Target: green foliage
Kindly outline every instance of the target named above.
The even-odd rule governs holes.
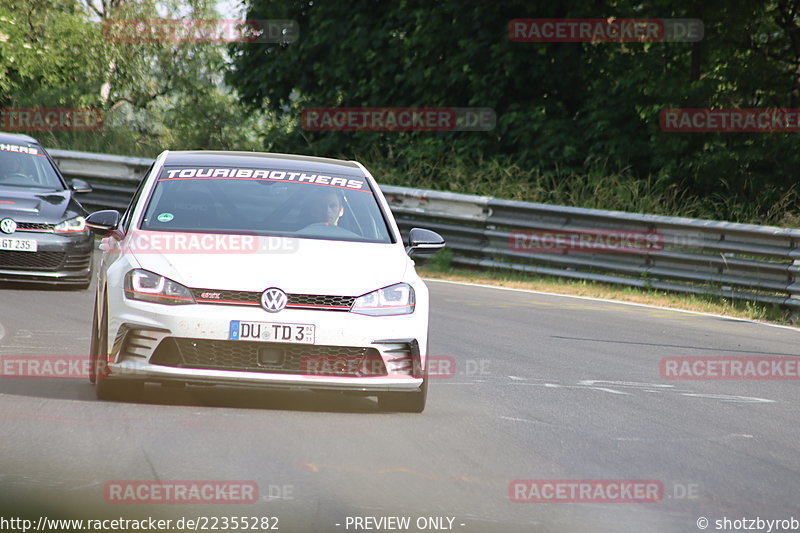
[[[212,0],[114,0],[109,2],[96,0],[31,0],[23,3],[0,0],[0,107],[97,107],[103,111],[104,127],[98,132],[32,132],[47,146],[132,155],[153,156],[165,149],[195,149],[252,150],[262,147],[258,133],[264,122],[260,114],[244,108],[235,94],[222,81],[227,59],[224,46],[206,43],[130,42],[109,30],[112,21],[144,21],[163,18],[204,19],[218,18]]]
[[[230,45],[192,44],[118,42],[103,33],[103,23],[118,19],[214,18],[213,0],[0,0],[0,107],[101,107],[106,122],[103,131],[35,133],[52,147],[152,156],[164,149],[261,149],[352,158],[368,162],[384,182],[570,205],[798,226],[797,133],[666,133],[658,125],[661,110],[676,107],[800,107],[800,40],[800,0],[687,0],[574,0],[558,3],[541,0],[440,0],[434,3],[421,0],[247,0],[247,19],[295,19],[300,25],[299,39],[289,43]],[[514,18],[609,18],[700,18],[705,24],[705,39],[696,43],[518,43],[507,38],[507,23]],[[312,132],[298,127],[300,111],[307,107],[490,107],[497,113],[497,127],[491,132]]]
[[[680,207],[687,196],[706,211],[730,218],[783,218],[774,207],[796,197],[797,133],[667,133],[659,128],[659,111],[673,107],[800,107],[799,45],[800,1],[695,0],[680,3],[669,0],[574,0],[570,2],[524,1],[442,0],[433,4],[423,0],[342,0],[335,2],[309,2],[298,0],[251,0],[249,18],[289,18],[300,22],[300,39],[288,45],[234,45],[233,68],[228,78],[251,106],[276,114],[266,145],[276,150],[361,158],[376,153],[400,165],[439,167],[442,154],[453,154],[457,165],[502,163],[529,173],[577,179],[571,190],[595,189],[605,201],[613,194],[621,195],[614,203],[635,211],[642,192],[663,186],[667,201]],[[310,106],[372,107],[391,106],[473,106],[494,108],[499,119],[492,132],[404,133],[302,131],[296,121],[301,109]],[[506,36],[510,19],[532,17],[609,17],[698,18],[704,21],[705,38],[697,43],[516,43]],[[498,188],[513,182],[511,196],[521,196],[546,184],[512,176]],[[612,192],[597,188],[612,179]],[[605,169],[605,180],[594,179],[599,169]],[[450,172],[442,171],[436,179],[447,180]],[[661,206],[644,206],[649,211],[662,211]],[[455,183],[448,181],[436,188],[450,188]]]
[[[77,1],[51,2],[47,0],[32,0],[22,3],[11,0],[0,0],[0,107],[37,105],[42,100],[46,100],[49,106],[66,105],[78,106],[89,104],[94,98],[90,94],[92,87],[100,78],[103,68],[103,59],[91,56],[85,52],[93,49],[102,50],[102,36],[97,30],[96,25],[89,21]]]
[[[607,162],[595,161],[582,172],[558,168],[554,170],[522,167],[509,156],[501,156],[473,161],[459,157],[454,152],[433,156],[420,157],[418,150],[411,154],[395,153],[389,158],[376,150],[365,155],[360,159],[380,183],[440,190],[551,204],[675,216],[679,216],[791,227],[800,227],[800,190],[794,185],[784,190],[770,187],[753,188],[750,197],[743,199],[729,193],[723,181],[720,191],[707,196],[693,194],[677,185],[665,173],[634,179],[630,170],[614,171],[608,168]]]
[[[438,272],[446,272],[451,270],[454,253],[451,249],[445,248],[436,252],[432,257],[425,259],[423,263],[425,267]]]

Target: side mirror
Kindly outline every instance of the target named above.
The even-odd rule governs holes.
[[[436,232],[420,228],[411,228],[409,235],[409,245],[405,251],[410,255],[430,255],[445,247],[445,240]]]
[[[105,210],[92,213],[86,219],[86,225],[95,234],[105,237],[109,235],[118,229],[121,216],[119,212],[115,210]]]
[[[71,190],[78,194],[89,193],[93,190],[89,183],[81,179],[76,178],[69,182]]]

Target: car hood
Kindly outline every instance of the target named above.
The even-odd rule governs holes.
[[[71,191],[37,190],[8,186],[0,186],[0,218],[10,217],[16,221],[28,222],[57,223],[69,218],[83,214],[82,209],[73,201]]]
[[[357,296],[404,280],[407,268],[412,264],[402,245],[394,244],[364,243],[309,239],[249,236],[256,244],[237,246],[231,235],[183,234],[190,238],[194,235],[196,245],[210,244],[213,249],[196,254],[189,240],[176,247],[174,237],[168,244],[162,239],[158,246],[152,246],[154,236],[163,237],[165,232],[150,232],[138,230],[128,234],[123,242],[122,250],[127,250],[140,267],[165,276],[189,287],[225,290],[260,291],[275,286],[289,293],[297,293]]]

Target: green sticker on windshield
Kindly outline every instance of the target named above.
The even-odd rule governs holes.
[[[159,215],[158,214],[157,220],[160,222],[164,222],[164,223],[172,221],[174,217],[174,215],[170,213],[163,213]]]

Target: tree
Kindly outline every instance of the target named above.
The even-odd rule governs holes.
[[[758,191],[768,204],[793,184],[797,163],[795,134],[767,133],[666,133],[659,128],[659,111],[671,107],[795,107],[800,95],[800,0],[772,0],[764,2],[709,0],[574,0],[570,2],[525,1],[441,0],[434,4],[421,0],[343,0],[337,1],[251,0],[248,18],[294,19],[300,23],[300,39],[288,45],[233,45],[233,66],[228,78],[252,107],[277,115],[269,140],[277,150],[300,150],[329,155],[357,156],[371,150],[432,159],[445,152],[473,159],[504,156],[528,168],[585,170],[598,165],[612,170],[629,169],[632,176],[667,175],[675,184],[698,194],[724,193],[745,200]],[[493,108],[498,116],[498,127],[490,133],[395,133],[311,132],[300,129],[296,120],[303,107],[421,106],[476,106]],[[514,18],[609,18],[700,18],[705,23],[705,39],[695,43],[520,43],[509,40],[505,29]]]
[[[0,0],[0,107],[96,107],[104,113],[104,128],[98,132],[36,132],[44,143],[54,146],[132,154],[153,155],[164,149],[232,148],[249,150],[260,146],[256,133],[261,119],[245,109],[223,81],[227,58],[224,45],[202,42],[173,42],[170,38],[136,41],[136,35],[119,31],[129,29],[139,20],[151,25],[155,19],[207,20],[217,18],[213,0],[33,0],[23,3]]]

